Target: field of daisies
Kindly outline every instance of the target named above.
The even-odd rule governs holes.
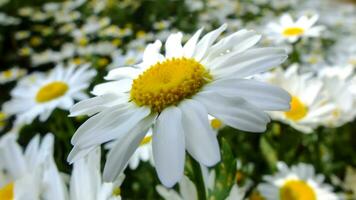
[[[119,200],[123,199],[208,200],[356,200],[356,1],[352,0],[76,0],[0,0],[0,200]]]

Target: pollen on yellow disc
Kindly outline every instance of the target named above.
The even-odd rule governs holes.
[[[279,192],[281,200],[316,200],[316,196],[314,191],[308,184],[301,180],[292,180],[288,181],[281,187]]]
[[[145,138],[144,136],[144,140],[143,138],[141,142],[140,145],[144,145],[150,143],[148,142],[152,141],[152,136],[146,136]]]
[[[287,27],[289,28],[285,28],[282,33],[283,35],[287,37],[294,36],[299,36],[303,34],[305,30],[303,28],[297,27]]]
[[[149,68],[133,81],[132,88],[130,92],[131,100],[139,106],[149,106],[154,111],[159,112],[168,106],[177,104],[184,99],[188,98],[196,93],[201,89],[203,85],[210,81],[212,78],[206,69],[198,62],[193,59],[183,58],[174,58],[158,63]]]
[[[0,188],[0,199],[3,200],[13,200],[14,198],[14,183],[10,183],[4,186],[5,187]]]
[[[47,102],[60,97],[64,95],[67,91],[68,90],[68,86],[66,83],[59,81],[55,81],[43,86],[37,93],[36,98],[36,100],[38,103],[42,103]]]
[[[289,111],[285,112],[285,116],[289,119],[294,121],[298,121],[302,119],[307,115],[308,111],[308,109],[306,105],[301,102],[299,98],[295,96],[292,96],[292,99],[290,105],[291,107]]]
[[[210,122],[211,127],[214,129],[220,129],[223,125],[222,121],[218,119],[214,118],[216,119],[212,119]]]

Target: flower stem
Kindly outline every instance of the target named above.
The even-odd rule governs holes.
[[[206,200],[206,191],[204,182],[201,169],[199,163],[193,159],[191,159],[192,167],[194,175],[196,188],[197,188],[198,198],[200,200]]]

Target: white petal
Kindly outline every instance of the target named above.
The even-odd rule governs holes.
[[[110,151],[107,158],[107,161],[104,168],[103,177],[104,181],[111,182],[115,180],[120,174],[122,172],[130,158],[137,148],[155,119],[157,115],[153,114],[138,122],[135,126],[129,133],[122,137],[117,140],[115,146]]]
[[[174,107],[170,107],[163,110],[158,118],[156,123],[154,127],[153,140],[152,139],[154,162],[155,160],[156,169],[159,178],[163,184],[167,187],[171,187],[181,179],[183,175],[184,170],[185,152],[185,147],[184,134],[182,124],[182,113],[178,108]]]
[[[291,97],[286,91],[276,86],[270,84],[264,83],[255,80],[245,79],[229,78],[215,81],[205,87],[206,90],[210,91],[214,91],[225,96],[237,97],[244,98],[248,102],[257,107],[263,110],[289,110]]]
[[[184,176],[183,176],[182,180],[179,183],[179,187],[181,195],[183,200],[198,200],[197,191],[197,190],[194,184],[188,177]]]
[[[207,60],[212,60],[216,57],[221,55],[227,53],[228,51],[237,53],[238,52],[240,53],[252,47],[253,46],[260,40],[261,36],[255,33],[257,32],[254,31],[242,30],[237,32],[236,32],[221,40],[210,48],[207,53]]]
[[[119,94],[129,91],[131,88],[132,83],[132,79],[121,79],[123,80],[108,82],[96,85],[91,92],[92,94],[97,96],[101,95],[108,94],[112,93]]]
[[[199,29],[185,44],[183,48],[183,52],[185,57],[192,57],[194,53],[196,46],[197,43],[201,33],[203,30],[203,28]]]
[[[166,58],[181,57],[183,56],[183,48],[181,42],[183,36],[181,32],[173,34],[172,34],[168,37],[166,42],[165,45],[166,54]]]
[[[203,105],[198,102],[194,100],[184,100],[179,106],[182,112],[182,116],[183,130],[184,130],[186,147],[188,151],[192,156],[195,159],[200,163],[206,166],[212,166],[220,161],[220,151],[219,146],[215,132],[211,128],[208,118],[208,114],[206,109]]]
[[[282,16],[280,20],[282,26],[292,26],[294,23],[292,17],[291,18],[290,14],[286,14],[282,15]]]
[[[215,41],[224,30],[225,30],[227,26],[228,25],[224,24],[215,30],[210,32],[203,37],[197,44],[193,57],[198,61],[200,61],[205,55],[208,49]]]
[[[196,95],[193,98],[204,104],[210,114],[219,119],[224,123],[237,129],[252,132],[265,132],[267,124],[270,120],[267,114],[253,106],[241,98],[234,98],[223,96],[217,93],[211,92],[201,92]]]
[[[211,71],[212,75],[218,78],[228,76],[232,76],[236,78],[242,78],[250,76],[259,73],[264,72],[278,65],[284,61],[287,57],[285,50],[281,48],[259,48],[257,49],[252,49],[240,54],[231,53],[224,56],[221,56],[219,60],[212,64]]]
[[[76,133],[79,136],[72,138],[73,144],[85,148],[96,145],[104,143],[117,138],[128,133],[131,129],[135,127],[137,123],[143,119],[151,113],[150,108],[143,107],[135,108],[130,108],[126,111],[117,109],[116,111],[114,106],[113,108],[109,108],[110,111],[106,112],[104,116],[98,121],[88,121],[84,123],[97,123],[98,125],[90,129],[86,129],[86,127],[81,128],[84,124],[78,129]]]
[[[144,69],[164,59],[164,57],[161,53],[160,55],[160,49],[162,45],[161,41],[157,40],[155,42],[148,45],[144,51],[143,56],[143,62],[140,66]]]
[[[89,115],[89,116],[104,110],[104,109],[109,107],[110,106],[114,106],[123,103],[127,100],[128,100],[126,96],[124,97],[118,96],[114,94],[107,94],[95,97],[78,102],[78,103],[71,107],[70,112],[70,117],[82,115]]]
[[[138,68],[130,67],[120,67],[109,71],[109,73],[104,78],[107,80],[111,80],[128,79],[133,79],[137,77],[141,72],[143,70],[136,69]]]

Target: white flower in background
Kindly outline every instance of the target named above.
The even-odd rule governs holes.
[[[89,65],[81,66],[81,67],[73,65],[66,67],[59,65],[48,74],[37,73],[24,77],[11,92],[11,100],[3,104],[3,111],[9,115],[16,115],[16,123],[31,123],[38,115],[41,122],[42,121],[46,121],[56,107],[67,110],[74,104],[74,100],[82,100],[88,98],[88,96],[84,91],[88,88],[90,81],[96,74],[95,70],[90,70]]]
[[[136,150],[131,157],[129,161],[129,165],[130,169],[136,169],[141,161],[147,162],[148,160],[152,166],[154,165],[152,147],[152,129],[149,129],[148,133],[145,136],[140,143],[138,148]]]
[[[153,155],[152,148],[152,129],[149,129],[147,133],[140,143],[138,147],[134,153],[132,155],[128,163],[128,165],[131,170],[136,170],[139,165],[141,160],[142,161],[146,162],[148,161],[153,167],[154,165]],[[105,143],[105,148],[110,150],[111,149],[114,147],[115,143],[114,141],[106,144]]]
[[[49,200],[62,200],[67,199],[67,195],[65,185],[52,157],[53,153],[53,146],[54,138],[52,134],[48,134],[43,138],[41,143],[38,135],[32,138],[25,151],[23,152],[20,145],[16,143],[16,135],[9,133],[11,134],[5,134],[0,140],[0,199],[9,200],[36,200],[40,199]]]
[[[317,21],[319,17],[318,15],[314,15],[310,17],[306,16],[301,16],[298,20],[294,22],[292,18],[289,14],[285,14],[281,16],[279,24],[274,22],[272,22],[267,25],[267,29],[266,32],[268,32],[272,38],[278,42],[285,40],[289,42],[296,42],[299,38],[306,37],[319,37],[321,31],[325,28],[322,26],[314,26],[314,25]]]
[[[168,200],[198,200],[198,196],[197,189],[194,184],[187,176],[183,176],[183,177],[179,183],[179,193],[177,192],[173,189],[168,189],[163,186],[159,185],[155,187],[158,193],[163,199]],[[229,193],[229,194],[225,200],[243,200],[243,199],[245,195],[245,191],[243,188],[239,188],[237,184],[234,184]]]
[[[168,189],[163,186],[159,185],[156,186],[156,190],[161,197],[166,200],[198,200],[198,195],[197,190],[194,184],[187,176],[183,176],[183,177],[179,183],[179,193],[177,192],[173,189]]]
[[[97,148],[85,157],[75,162],[74,164],[70,182],[70,199],[73,200],[121,200],[120,191],[120,186],[124,179],[124,175],[120,175],[117,181],[113,183],[111,182],[103,182],[101,172],[100,165],[100,161],[101,155],[100,148]]]
[[[221,129],[225,127],[225,126],[222,121],[210,115],[209,114],[208,118],[210,122],[210,124],[213,129],[213,130],[218,131]]]
[[[261,183],[258,188],[262,195],[267,200],[336,200],[338,199],[337,195],[333,193],[332,187],[324,182],[325,177],[320,174],[315,174],[314,166],[307,164],[301,163],[290,168],[284,163],[280,162],[277,164],[278,172],[274,175],[267,175],[263,177],[266,183]]]
[[[271,112],[272,118],[286,123],[298,130],[305,133],[310,133],[316,128],[324,123],[327,118],[331,115],[335,107],[323,94],[322,88],[323,84],[320,79],[309,74],[298,74],[299,65],[292,65],[285,71],[279,69],[271,72],[272,76],[268,78],[270,82],[287,90],[292,97],[290,110],[285,112]]]
[[[319,70],[319,77],[323,80],[324,88],[324,92],[335,105],[335,107],[331,115],[329,115],[325,122],[324,122],[326,126],[337,127],[349,122],[353,121],[356,115],[356,110],[354,109],[356,105],[356,95],[352,93],[352,87],[356,87],[355,83],[351,81],[355,77],[354,73],[354,69],[352,65],[349,65],[344,67],[337,66],[331,67],[327,67]]]
[[[120,51],[114,51],[111,56],[112,60],[111,64],[108,67],[108,69],[112,69],[123,66],[130,66],[134,65],[138,63],[142,60],[142,52],[134,50],[129,50],[124,54]]]
[[[7,15],[7,14],[0,12],[0,25],[3,26],[14,25],[18,25],[21,21],[20,19],[10,16]]]
[[[25,75],[27,72],[27,70],[16,67],[14,67],[7,70],[3,71],[0,72],[0,84],[2,84],[10,82],[16,80],[21,77]]]
[[[252,48],[261,38],[254,31],[244,30],[234,33],[215,43],[215,41],[227,26],[223,26],[207,34],[199,40],[202,29],[198,31],[182,46],[181,41],[183,33],[171,34],[165,44],[165,57],[160,52],[162,44],[158,40],[154,43],[148,45],[143,56],[143,62],[134,66],[118,68],[110,71],[105,78],[111,81],[96,86],[92,92],[96,97],[78,103],[71,110],[71,116],[96,114],[84,123],[77,131],[72,139],[73,149],[68,158],[71,163],[83,156],[101,144],[114,140],[116,144],[110,152],[104,170],[104,181],[112,181],[120,174],[146,134],[148,129],[153,126],[152,144],[154,161],[158,176],[165,186],[172,186],[182,178],[183,174],[185,158],[185,148],[201,165],[212,166],[220,161],[219,145],[216,136],[209,123],[208,114],[218,118],[225,124],[241,130],[252,132],[262,132],[266,130],[266,124],[270,121],[269,116],[263,111],[280,110],[288,110],[290,99],[288,93],[278,87],[246,78],[258,73],[266,71],[284,61],[287,57],[283,49],[275,48]]]

